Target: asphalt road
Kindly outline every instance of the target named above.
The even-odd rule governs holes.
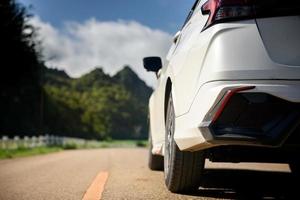
[[[202,180],[199,190],[191,194],[179,195],[168,192],[164,185],[163,176],[163,172],[157,172],[150,171],[147,167],[147,149],[102,149],[98,150],[87,150],[67,151],[40,156],[0,161],[0,200],[35,200],[39,199],[56,200],[60,199],[67,200],[81,200],[99,172],[109,173],[101,198],[105,200],[120,199],[204,199],[260,199],[264,198],[273,199],[286,199],[296,196],[299,185],[294,183],[295,179],[290,173],[289,166],[282,164],[278,165],[262,164],[225,164],[221,163],[217,164],[208,163],[206,166],[206,172]]]

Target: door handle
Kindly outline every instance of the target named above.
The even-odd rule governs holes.
[[[181,35],[181,31],[178,31],[173,38],[173,42],[176,44],[178,41]]]

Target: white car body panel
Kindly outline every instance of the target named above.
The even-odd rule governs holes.
[[[239,86],[257,86],[253,91],[266,93],[293,102],[300,102],[300,26],[292,29],[292,24],[300,24],[300,16],[279,17],[257,20],[253,19],[226,23],[217,24],[203,31],[203,27],[208,19],[208,15],[202,15],[200,8],[205,1],[201,1],[192,17],[181,31],[176,43],[172,45],[167,57],[168,62],[159,73],[158,85],[150,99],[149,105],[151,134],[153,145],[152,153],[157,154],[163,154],[163,147],[165,136],[165,101],[167,80],[172,82],[172,94],[176,118],[174,139],[181,150],[198,150],[215,146],[210,141],[209,135],[204,136],[199,129],[205,116],[215,103],[221,92],[229,88]],[[284,23],[285,31],[277,31],[274,37],[268,38],[270,28],[276,21],[277,27]],[[281,36],[290,37],[284,40],[286,44],[283,50],[276,50],[280,44],[272,41]]]
[[[283,17],[267,18],[257,19],[257,24],[264,43],[267,51],[270,57],[274,62],[284,64],[282,65],[300,66],[300,61],[299,59],[300,55],[300,36],[299,38],[300,32],[300,16],[289,16],[287,17]]]
[[[232,88],[240,86],[257,86],[250,92],[260,92],[267,93],[280,98],[284,99],[288,101],[300,103],[300,94],[299,90],[300,86],[300,81],[241,81],[238,83],[230,81],[219,81],[208,83],[201,87],[194,101],[188,114],[177,117],[175,124],[176,125],[174,137],[175,140],[180,149],[183,150],[187,149],[191,150],[195,147],[197,147],[193,150],[197,150],[208,148],[215,145],[208,142],[214,138],[209,136],[204,139],[203,134],[199,128],[204,121],[204,118],[206,114],[215,103],[218,96],[222,91],[228,88]],[[202,95],[206,96],[208,98],[201,98]],[[227,142],[227,145],[234,144]],[[257,146],[261,144],[256,143]],[[246,145],[248,143],[243,143]],[[203,144],[202,146],[198,144]]]
[[[165,138],[165,120],[164,111],[163,113],[164,107],[165,91],[168,78],[168,77],[172,76],[171,68],[164,67],[160,70],[159,75],[158,83],[157,87],[151,96],[149,102],[149,109],[150,127],[153,146],[152,152],[157,154],[161,154],[163,145]]]

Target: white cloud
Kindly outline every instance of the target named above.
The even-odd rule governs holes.
[[[103,66],[105,72],[113,75],[125,65],[130,65],[136,73],[150,85],[154,86],[156,82],[154,76],[146,72],[142,66],[142,58],[148,56],[158,56],[165,57],[171,44],[171,35],[160,30],[155,30],[134,21],[114,21],[106,22],[98,21],[92,18],[83,23],[71,22],[66,23],[63,29],[58,29],[36,17],[32,19],[32,24],[39,28],[38,32],[42,41],[42,46],[47,65],[61,69],[64,69],[67,73],[73,77],[77,77],[91,70],[96,66]]]

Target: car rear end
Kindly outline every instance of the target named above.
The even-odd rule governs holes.
[[[175,139],[180,149],[194,151],[213,148],[221,146],[231,146],[279,148],[285,147],[294,149],[298,151],[300,144],[300,2],[295,0],[286,2],[277,0],[210,0],[202,5],[202,14],[207,17],[207,22],[201,33],[207,39],[207,50],[201,65],[201,71],[197,85],[197,92],[188,113],[177,118],[176,123]]]

